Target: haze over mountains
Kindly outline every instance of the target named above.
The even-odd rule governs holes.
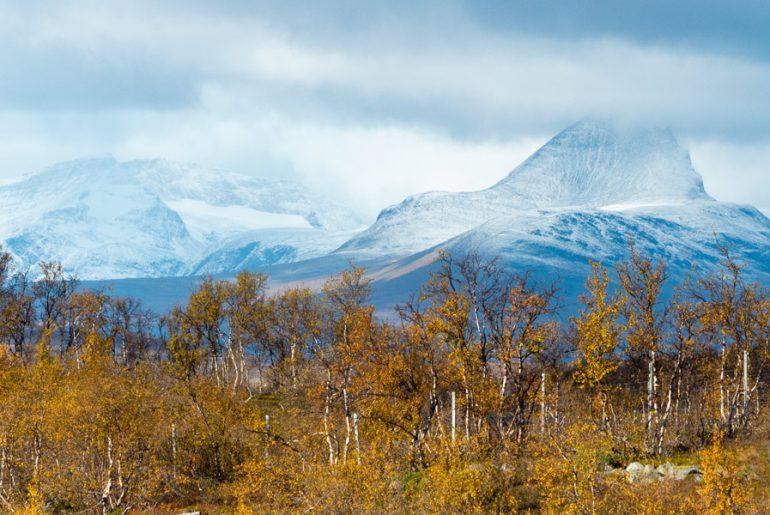
[[[279,282],[319,281],[354,260],[366,266],[375,280],[375,300],[383,307],[402,300],[427,276],[439,248],[460,254],[474,250],[487,257],[500,256],[507,267],[520,272],[531,270],[546,279],[559,277],[566,292],[579,290],[591,259],[613,263],[626,256],[630,239],[642,250],[667,260],[676,279],[695,266],[708,269],[719,261],[717,241],[730,245],[755,279],[770,280],[770,220],[753,207],[719,202],[707,194],[689,156],[668,129],[632,127],[606,121],[584,120],[562,131],[490,189],[463,193],[432,192],[415,195],[382,211],[373,225],[361,231],[361,217],[292,183],[262,180],[231,173],[157,160],[119,163],[112,159],[82,160],[58,165],[17,183],[0,188],[0,240],[26,266],[42,259],[56,259],[85,279],[185,276],[208,273],[232,274],[242,269],[269,269]]]
[[[189,274],[231,272],[243,268],[313,257],[332,251],[364,223],[356,213],[316,195],[291,182],[261,179],[229,172],[162,160],[141,160],[121,163],[110,157],[60,163],[16,183],[0,187],[0,240],[24,268],[43,260],[60,260],[66,269],[84,279],[180,276]]]

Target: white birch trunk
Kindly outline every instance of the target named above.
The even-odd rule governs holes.
[[[723,423],[726,422],[725,405],[724,379],[725,375],[726,346],[726,344],[723,339],[722,343],[721,352],[720,379],[719,377],[720,399],[720,415]]]
[[[174,479],[178,478],[177,477],[177,456],[178,452],[177,443],[177,436],[176,425],[172,424],[171,428],[172,446],[172,470]]]
[[[358,413],[353,413],[353,423],[354,437],[356,448],[356,456],[357,464],[360,465],[361,463],[361,455],[359,435],[359,429],[358,424],[359,420]]]
[[[452,446],[454,447],[456,443],[456,392],[452,391],[451,394],[451,438]]]
[[[748,410],[749,396],[750,394],[748,384],[748,360],[749,358],[747,350],[744,350],[743,353],[743,394],[743,415],[744,419],[748,418]]]
[[[540,429],[542,434],[545,434],[546,422],[546,373],[543,371],[541,374],[541,412]]]

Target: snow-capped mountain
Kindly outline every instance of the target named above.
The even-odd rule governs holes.
[[[323,198],[311,194],[293,182],[262,179],[194,165],[158,160],[117,161],[111,157],[79,160],[58,164],[15,183],[0,187],[0,240],[24,268],[43,260],[57,260],[84,279],[174,276],[195,273],[231,272],[242,267],[284,262],[327,254],[353,233],[362,222],[356,214]]]
[[[667,129],[628,127],[609,122],[586,119],[561,132],[494,186],[482,191],[462,193],[433,192],[416,195],[382,211],[374,224],[342,245],[337,253],[357,256],[363,259],[390,256],[386,281],[430,267],[431,258],[441,247],[459,255],[472,250],[488,257],[498,256],[507,267],[518,271],[533,270],[548,278],[560,277],[566,290],[578,291],[588,271],[588,259],[613,264],[628,255],[628,241],[633,240],[639,249],[667,260],[676,279],[695,266],[708,269],[720,260],[718,245],[728,244],[754,277],[770,283],[770,220],[756,209],[717,201],[706,193],[701,177],[693,168],[688,153]]]
[[[194,166],[155,160],[120,163],[110,158],[64,163],[0,189],[0,238],[22,263],[32,264],[42,259],[57,259],[84,278],[158,277],[216,273],[231,274],[241,269],[268,269],[275,286],[304,283],[313,287],[354,260],[367,267],[374,281],[374,301],[382,311],[403,300],[425,280],[441,248],[460,255],[473,250],[489,258],[497,256],[511,271],[530,271],[548,282],[558,277],[565,300],[574,302],[589,270],[589,258],[611,265],[627,256],[630,239],[642,251],[667,260],[674,281],[696,266],[707,270],[720,260],[718,244],[728,244],[753,278],[770,285],[770,220],[754,208],[716,201],[707,192],[687,153],[667,129],[628,127],[605,121],[585,120],[565,129],[499,182],[486,190],[463,193],[433,192],[416,195],[382,211],[374,225],[357,233],[362,220],[353,213],[286,181],[270,181]],[[141,296],[157,310],[183,298],[195,283],[194,279],[113,281],[114,292]]]
[[[577,123],[556,136],[494,186],[486,190],[460,193],[432,192],[411,196],[399,204],[383,210],[374,225],[344,244],[343,250],[377,254],[402,254],[416,252],[440,243],[497,217],[522,215],[544,209],[570,210],[603,209],[623,209],[636,206],[675,205],[687,202],[714,200],[705,193],[701,177],[693,169],[687,151],[680,147],[669,130],[661,129],[616,126],[612,123],[588,120]]]

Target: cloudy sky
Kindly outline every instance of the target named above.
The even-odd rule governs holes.
[[[107,1],[103,0],[0,0],[0,180],[4,181],[62,160],[109,153],[120,159],[166,157],[261,175],[291,177],[371,214],[406,195],[428,189],[470,190],[493,184],[558,130],[587,115],[610,115],[670,126],[686,146],[710,193],[719,199],[751,203],[770,213],[770,19],[770,5],[766,1],[716,2],[704,0],[657,1],[492,0],[374,1],[339,0],[303,2],[240,0]]]

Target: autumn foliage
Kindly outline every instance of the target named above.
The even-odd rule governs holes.
[[[232,280],[203,279],[185,304],[160,317],[137,302],[83,289],[55,263],[42,263],[36,280],[13,270],[10,255],[0,254],[0,511],[20,513],[112,512],[176,512],[195,507],[226,512],[417,513],[535,512],[554,513],[759,513],[770,496],[758,478],[764,467],[741,457],[767,438],[767,364],[770,348],[770,297],[761,286],[748,282],[740,266],[726,250],[720,270],[693,274],[680,285],[669,285],[664,263],[651,260],[631,247],[628,259],[611,270],[594,262],[576,314],[564,316],[557,286],[507,272],[496,260],[442,254],[433,277],[393,314],[377,314],[369,301],[372,286],[363,269],[353,267],[329,279],[318,292],[303,287],[270,291],[268,277],[245,271]],[[632,461],[659,464],[667,460],[688,460],[702,470],[702,481],[661,481],[646,485],[630,484],[620,469]]]

